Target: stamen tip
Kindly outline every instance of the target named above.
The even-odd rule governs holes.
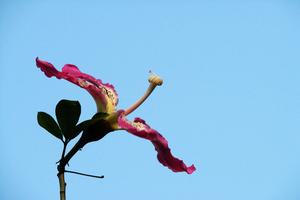
[[[150,73],[150,75],[148,79],[149,82],[157,86],[158,84],[159,86],[163,84],[163,79],[161,78],[157,75],[151,72],[151,70],[149,71]]]

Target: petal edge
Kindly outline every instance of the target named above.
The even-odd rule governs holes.
[[[174,172],[182,172],[184,171],[189,174],[192,174],[196,169],[194,165],[189,166],[189,167],[181,160],[173,156],[169,147],[168,144],[167,140],[158,132],[150,127],[144,120],[140,118],[136,118],[133,122],[130,121],[125,118],[124,114],[121,114],[118,119],[118,124],[121,128],[134,135],[142,138],[151,141],[154,146],[156,151],[157,151],[157,157],[160,163],[172,170]]]
[[[118,97],[117,93],[112,85],[107,83],[105,84],[99,79],[97,79],[90,75],[84,73],[79,70],[77,66],[71,64],[67,64],[63,67],[61,72],[56,69],[51,63],[41,60],[37,56],[36,61],[36,66],[42,70],[45,74],[49,78],[54,76],[59,79],[64,79],[77,85],[82,88],[86,90],[92,95],[96,102],[98,110],[98,112],[104,112],[111,113],[115,111],[115,108],[118,102]]]

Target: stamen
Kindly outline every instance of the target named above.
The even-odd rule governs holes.
[[[146,92],[137,102],[127,109],[125,111],[125,115],[127,115],[129,114],[139,107],[149,96],[153,91],[157,85],[162,85],[163,81],[158,75],[153,74],[150,72],[151,74],[148,79],[148,80],[150,83],[150,84]]]

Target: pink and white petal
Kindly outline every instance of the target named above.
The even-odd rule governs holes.
[[[133,134],[134,135],[142,138],[151,141],[154,146],[156,151],[157,151],[157,157],[160,163],[172,170],[174,172],[182,172],[184,171],[189,174],[192,174],[196,169],[194,165],[187,167],[185,163],[181,160],[173,156],[170,149],[168,145],[168,142],[160,133],[153,129],[148,125],[147,125],[145,121],[139,118],[135,118],[133,122],[126,119],[124,115],[120,115],[118,119],[118,123],[119,127]]]
[[[66,64],[62,69],[62,73],[63,73],[67,75],[66,79],[81,87],[86,88],[89,92],[94,98],[97,104],[98,110],[98,112],[104,112],[111,113],[115,111],[115,107],[117,106],[118,102],[118,95],[112,84],[107,83],[105,84],[99,79],[97,79],[90,75],[83,73],[74,65],[70,64]],[[103,105],[104,107],[106,109],[103,109]],[[75,76],[75,81],[74,79]]]
[[[36,63],[37,67],[41,69],[41,71],[43,71],[44,72],[46,76],[50,78],[50,77],[54,76],[59,79],[62,79],[61,74],[51,63],[44,61],[40,60],[37,56],[36,61]]]
[[[63,67],[61,72],[56,69],[51,63],[36,58],[36,65],[44,72],[47,77],[51,77],[54,76],[59,79],[64,79],[77,85],[85,89],[92,95],[96,102],[97,106],[99,112],[104,112],[111,113],[115,111],[115,108],[118,102],[118,96],[113,86],[109,84],[103,84],[102,81],[80,71],[76,66],[71,64],[67,64]]]

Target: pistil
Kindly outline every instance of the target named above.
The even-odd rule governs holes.
[[[150,83],[150,84],[145,94],[135,103],[132,106],[125,110],[125,115],[128,115],[138,108],[150,95],[156,87],[156,86],[160,85],[158,86],[162,85],[163,81],[158,75],[152,74],[151,74],[148,79],[148,80]]]

